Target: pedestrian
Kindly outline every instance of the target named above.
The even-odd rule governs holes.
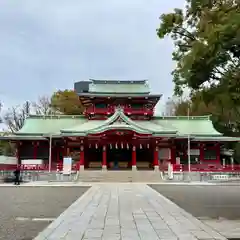
[[[15,180],[14,181],[14,185],[20,185],[20,169],[18,165],[15,171],[14,170]]]

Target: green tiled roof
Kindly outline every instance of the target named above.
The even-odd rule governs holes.
[[[235,141],[233,142],[240,141],[240,137],[229,137],[221,136],[215,137],[217,136],[213,137],[215,136],[205,136],[203,137],[195,137],[194,136],[193,141],[217,141],[228,142]]]
[[[61,129],[71,126],[73,126],[81,124],[87,121],[87,119],[82,116],[70,116],[60,115],[58,116],[29,116],[26,120],[24,126],[15,134],[22,135],[34,135],[55,134],[60,134]]]
[[[126,116],[121,108],[117,108],[115,112],[111,117],[104,121],[91,120],[81,125],[73,127],[69,129],[63,129],[62,131],[65,135],[73,133],[79,133],[80,135],[84,135],[97,133],[112,129],[128,129],[144,134],[155,134],[153,133],[160,134],[167,134],[167,133],[171,134],[175,134],[177,130],[174,130],[160,126],[151,122],[141,121],[134,121],[129,118]],[[117,120],[121,120],[122,121],[117,121]]]
[[[99,93],[104,94],[108,93],[110,94],[129,93],[135,93],[146,94],[150,93],[150,88],[148,83],[146,82],[148,81],[114,81],[92,80],[92,81],[89,85],[89,92],[92,93]]]
[[[205,116],[187,117],[155,117],[150,121],[141,121],[143,120],[134,121],[129,118],[123,113],[122,109],[117,109],[113,115],[106,120],[89,120],[82,116],[66,116],[62,115],[58,116],[32,116],[28,117],[22,129],[14,136],[2,137],[5,139],[14,139],[18,140],[23,139],[42,139],[51,135],[56,137],[67,136],[85,136],[88,134],[93,134],[113,129],[128,129],[144,134],[151,134],[155,136],[184,137],[191,135],[191,140],[196,141],[240,141],[240,138],[223,137],[222,134],[216,131],[213,126],[209,116]]]
[[[35,136],[29,135],[11,135],[7,136],[0,136],[0,140],[46,140],[48,139],[42,136],[34,135]]]
[[[74,126],[69,127],[71,126],[66,127],[68,128],[64,128],[60,131],[63,133],[67,135],[67,133],[82,133],[82,135],[85,135],[86,132],[92,129],[95,129],[99,127],[103,124],[104,121],[102,120],[91,120],[89,121],[85,121],[87,122]]]
[[[187,135],[195,135],[200,136],[204,135],[213,136],[222,136],[222,134],[216,131],[214,127],[213,126],[212,122],[209,117],[210,116],[200,116],[190,117],[190,118],[183,116],[185,117],[156,117],[152,120],[155,124],[159,124],[160,126],[167,127],[174,129],[176,129],[178,133],[178,135],[182,136]]]

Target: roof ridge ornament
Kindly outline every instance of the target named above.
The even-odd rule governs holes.
[[[123,107],[119,105],[115,107],[115,112],[122,112],[123,114],[124,110]]]

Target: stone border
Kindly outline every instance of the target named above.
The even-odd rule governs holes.
[[[89,195],[93,194],[96,191],[97,187],[95,186],[96,187],[92,187],[89,189],[73,203],[62,213],[59,216],[56,220],[55,220],[49,225],[41,232],[39,234],[34,240],[43,240],[47,238],[52,232],[62,224],[69,213],[71,214],[74,209],[77,208],[78,205],[84,201],[86,201],[86,204],[85,202],[84,206],[88,204],[89,202]]]

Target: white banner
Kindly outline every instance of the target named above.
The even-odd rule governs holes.
[[[67,174],[65,175],[71,174],[72,166],[72,158],[70,157],[64,157],[63,160],[63,174]]]

